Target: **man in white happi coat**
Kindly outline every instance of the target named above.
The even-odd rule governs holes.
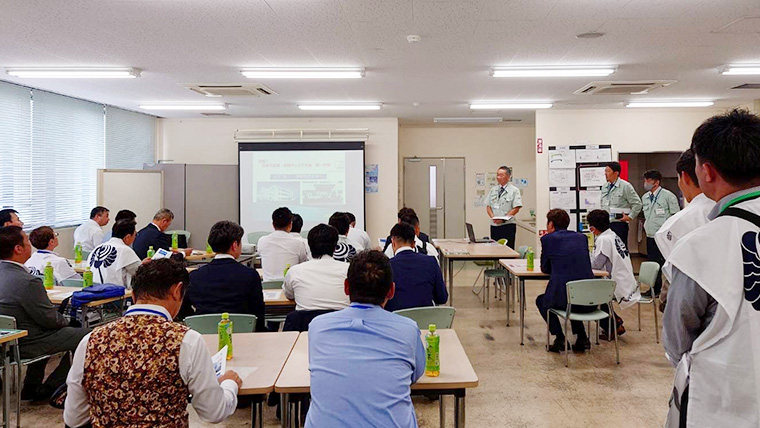
[[[93,282],[97,283],[121,285],[131,290],[131,281],[141,263],[140,259],[130,246],[136,237],[136,221],[125,219],[115,223],[112,230],[112,238],[98,246],[90,253],[88,264],[93,273]]]
[[[696,173],[701,188],[708,198],[719,201],[708,217],[711,221],[682,238],[671,253],[672,279],[663,321],[663,342],[669,360],[677,367],[666,427],[724,427],[741,428],[758,427],[760,423],[760,248],[757,241],[760,228],[760,117],[743,110],[734,110],[707,120],[695,131],[691,147],[696,157]]]

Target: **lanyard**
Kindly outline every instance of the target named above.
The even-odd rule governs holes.
[[[143,312],[152,315],[157,315],[162,317],[169,321],[171,321],[172,320],[163,313],[162,312],[151,309],[145,308],[134,308],[126,311],[125,316],[127,315],[136,314],[139,312]]]
[[[352,303],[350,306],[350,307],[360,309],[370,309],[374,307],[375,306],[363,304],[357,303]]]
[[[44,250],[37,250],[38,253],[47,254],[54,254],[50,251]]]
[[[605,197],[609,198],[609,196],[612,190],[615,188],[618,181],[617,179],[615,182],[616,183],[610,183],[607,187],[607,192],[605,195]]]
[[[660,194],[662,190],[661,186],[660,188],[658,188],[657,192],[653,199],[650,198],[650,207],[649,211],[651,214],[651,209],[655,206]]]

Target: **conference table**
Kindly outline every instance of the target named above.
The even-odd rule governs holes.
[[[80,314],[82,326],[85,327],[89,327],[89,321],[87,317],[88,311],[92,309],[102,310],[104,305],[115,302],[121,302],[123,311],[123,305],[126,299],[132,298],[132,290],[126,289],[124,295],[120,296],[102,299],[90,302],[81,306],[81,310]],[[51,290],[46,290],[49,300],[55,305],[61,305],[65,299],[69,298],[74,292],[83,290],[81,287],[76,287],[56,286]],[[101,311],[101,319],[103,319],[103,315]]]
[[[441,257],[441,266],[449,291],[449,305],[454,306],[454,280],[453,265],[454,261],[465,261],[488,260],[496,262],[501,259],[514,259],[519,258],[519,253],[510,247],[493,242],[487,243],[472,243],[467,240],[459,239],[433,239],[433,244],[438,250]]]
[[[226,361],[226,370],[235,370],[242,380],[242,386],[239,390],[238,395],[243,396],[252,396],[254,403],[252,410],[252,428],[261,428],[263,424],[263,404],[266,394],[274,391],[275,383],[288,359],[299,335],[299,332],[275,332],[271,333],[233,333],[233,358]],[[206,334],[203,338],[211,355],[218,353],[218,334]]]
[[[10,427],[9,411],[11,404],[10,396],[11,394],[11,383],[9,375],[11,369],[10,360],[10,346],[18,346],[17,342],[12,344],[11,342],[15,341],[28,335],[27,330],[18,330],[2,329],[0,332],[0,345],[3,355],[3,369],[2,373],[3,393],[3,427]],[[16,402],[17,416],[17,425],[21,427],[20,420],[20,400]],[[21,375],[20,370],[18,375]]]
[[[530,271],[527,268],[527,259],[505,259],[499,260],[499,264],[505,268],[509,273],[511,285],[517,283],[518,287],[520,326],[520,345],[524,345],[524,315],[526,303],[525,300],[525,280],[545,280],[550,278],[550,274],[542,272],[540,266],[540,262],[536,261],[534,270]],[[610,274],[603,270],[593,270],[594,276],[598,278],[605,278]],[[507,305],[507,326],[509,326],[509,305]]]
[[[445,427],[445,406],[444,395],[453,395],[455,400],[454,415],[454,427],[465,428],[465,401],[466,389],[477,387],[479,380],[455,331],[451,329],[436,330],[440,336],[440,376],[436,377],[423,376],[415,383],[410,386],[413,393],[429,393],[439,395],[439,404],[440,426]],[[310,392],[310,376],[308,354],[308,332],[302,332],[297,341],[275,384],[274,391],[280,393],[282,402],[281,410],[283,427],[289,428],[292,422],[298,422],[293,419],[293,414],[297,412],[297,403],[292,402],[292,394],[304,394]],[[428,332],[424,329],[421,333],[422,339]]]

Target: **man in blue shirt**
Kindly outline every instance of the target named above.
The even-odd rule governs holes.
[[[349,308],[314,318],[309,329],[309,356],[312,402],[306,420],[305,428],[332,427],[418,427],[410,394],[410,386],[425,374],[425,351],[416,322],[383,310],[384,305],[395,295],[391,267],[387,257],[378,251],[363,251],[351,261],[344,290],[352,302]]]
[[[447,302],[448,295],[440,267],[434,258],[414,251],[415,241],[415,228],[410,224],[401,222],[395,225],[391,231],[392,247],[395,255],[390,261],[392,268],[395,287],[395,296],[386,304],[385,309],[392,312],[397,310],[418,307],[433,306],[433,304],[443,304]]]

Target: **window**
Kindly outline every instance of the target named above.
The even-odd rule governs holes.
[[[6,83],[0,81],[0,206],[16,208],[28,229],[44,225],[59,227],[77,225],[83,222],[97,202],[97,170],[104,168],[141,168],[144,162],[152,163],[154,159],[155,118],[91,102]]]

